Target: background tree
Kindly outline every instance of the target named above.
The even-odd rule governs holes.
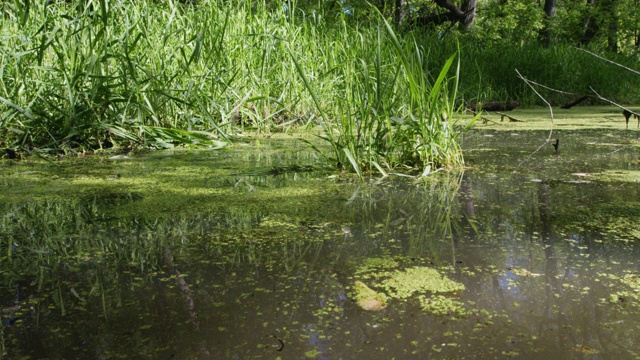
[[[545,21],[545,25],[543,30],[541,33],[542,42],[545,47],[547,47],[550,45],[552,33],[553,24],[553,20],[555,16],[556,10],[556,0],[545,0],[544,11],[546,16]]]
[[[476,12],[477,0],[465,0],[461,8],[465,15],[463,20],[461,22],[461,28],[465,30],[470,30],[472,26],[476,16]]]

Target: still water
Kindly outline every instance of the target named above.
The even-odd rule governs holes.
[[[326,167],[299,142],[289,140],[239,147],[231,151],[165,152],[113,158],[98,156],[50,163],[4,161],[0,166],[0,347],[2,359],[255,359],[394,359],[496,358],[631,359],[640,358],[640,271],[638,243],[640,239],[640,162],[637,132],[586,130],[559,132],[560,144],[557,153],[550,144],[539,149],[548,132],[469,132],[464,139],[467,168],[463,174],[437,174],[425,182],[402,178],[372,179],[364,183]],[[400,277],[421,269],[435,272],[437,278],[457,285],[448,290],[401,287],[425,280]],[[364,310],[357,300],[355,281],[361,281],[385,299],[380,310]]]

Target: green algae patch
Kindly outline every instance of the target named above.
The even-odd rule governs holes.
[[[50,201],[59,198],[76,198],[83,202],[98,205],[98,210],[108,214],[108,218],[139,218],[152,219],[173,217],[177,212],[195,214],[218,212],[234,209],[249,210],[257,214],[275,214],[284,212],[295,217],[317,218],[323,215],[332,216],[331,212],[318,212],[318,209],[334,207],[336,197],[349,196],[341,194],[342,186],[334,181],[321,176],[317,168],[308,164],[316,161],[308,153],[279,150],[249,148],[238,152],[158,152],[151,155],[143,154],[129,157],[125,160],[119,161],[100,155],[83,158],[66,158],[50,162],[34,159],[18,162],[0,161],[0,204],[15,205],[22,203],[27,199],[38,201]]]
[[[440,295],[429,297],[422,295],[418,297],[418,299],[422,310],[431,314],[441,316],[447,316],[447,315],[459,317],[472,314],[472,312],[465,309],[462,302]]]
[[[384,292],[376,292],[360,281],[356,281],[354,286],[355,298],[361,308],[368,310],[382,306],[388,301],[393,299],[403,301],[418,299],[422,310],[434,315],[447,315],[460,316],[466,313],[464,306],[461,302],[450,299],[445,295],[465,290],[465,286],[449,278],[436,269],[425,266],[416,266],[403,268],[411,259],[404,257],[375,257],[362,260],[354,272],[355,277],[368,280],[371,286],[384,290]]]
[[[356,270],[354,276],[367,279],[377,279],[381,277],[386,277],[390,271],[397,269],[400,265],[398,261],[392,258],[387,257],[383,258],[367,258],[362,260],[360,264]]]
[[[640,240],[640,222],[636,219],[640,218],[640,202],[623,199],[615,202],[596,204],[591,207],[577,210],[569,216],[573,223],[567,228],[572,231],[581,231],[585,229],[591,230],[607,236],[614,240],[631,241],[636,241]]]
[[[401,271],[397,270],[392,273],[389,278],[380,285],[387,290],[389,296],[393,298],[406,299],[419,292],[444,293],[451,293],[464,290],[465,288],[463,284],[456,282],[441,274],[437,270],[427,267],[413,267]]]
[[[358,305],[363,309],[369,311],[375,311],[380,310],[386,307],[386,295],[383,293],[377,292],[369,287],[361,281],[355,281],[354,286],[355,299]]]
[[[612,290],[608,298],[602,300],[603,302],[607,302],[610,304],[614,304],[627,306],[631,306],[637,309],[640,308],[640,275],[634,272],[628,272],[622,276],[614,274],[606,274],[601,277],[609,279],[612,283],[609,286]]]

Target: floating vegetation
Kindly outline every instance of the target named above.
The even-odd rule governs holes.
[[[621,276],[613,274],[605,274],[602,276],[615,281],[609,286],[614,290],[605,301],[611,304],[626,305],[632,306],[636,308],[640,308],[640,274],[629,272]]]
[[[431,314],[441,316],[452,316],[459,317],[471,314],[472,312],[465,309],[462,302],[440,295],[429,297],[421,295],[418,298],[422,310]]]
[[[445,293],[451,293],[464,290],[465,288],[463,284],[456,282],[441,274],[437,270],[427,267],[413,267],[401,271],[397,270],[392,273],[389,278],[380,285],[387,290],[390,297],[394,298],[405,299],[410,297],[418,292]]]
[[[514,274],[518,276],[529,277],[538,277],[542,275],[542,274],[537,273],[533,273],[527,269],[514,267],[508,269]]]
[[[638,272],[639,187],[633,183],[612,183],[596,179],[603,169],[635,167],[637,154],[623,149],[610,155],[569,157],[572,152],[584,151],[582,143],[563,134],[560,155],[543,148],[514,173],[513,158],[526,146],[538,147],[536,136],[547,137],[548,133],[521,133],[516,142],[508,132],[497,132],[492,139],[470,132],[469,137],[482,144],[511,141],[500,156],[470,155],[473,169],[457,180],[438,175],[418,184],[395,177],[369,184],[306,170],[304,164],[318,161],[304,151],[275,153],[263,147],[240,151],[157,154],[154,158],[135,155],[128,161],[110,161],[102,156],[78,159],[65,158],[52,165],[32,161],[0,161],[0,297],[1,334],[7,358],[210,358],[212,353],[223,358],[337,358],[462,358],[472,349],[477,358],[523,357],[580,357],[596,350],[601,358],[636,358],[640,348],[636,340],[640,318],[640,276]],[[591,184],[569,184],[567,180],[585,177],[575,174],[590,174]],[[618,148],[596,148],[609,153]]]
[[[638,183],[640,180],[640,170],[622,170],[618,169],[616,170],[611,170],[600,172],[602,173],[593,174],[594,178],[600,181],[609,182],[625,182]]]
[[[397,299],[404,300],[414,297],[417,293],[422,309],[436,315],[455,314],[463,314],[462,303],[451,300],[440,294],[459,292],[465,289],[464,285],[450,279],[433,268],[422,266],[416,266],[403,269],[398,269],[409,259],[405,258],[376,257],[364,259],[361,266],[356,269],[355,276],[372,280],[375,286],[384,289],[385,293],[375,291],[371,289],[361,281],[356,281],[354,286],[355,298],[359,306],[366,310],[378,310],[386,306],[387,299]]]
[[[356,270],[354,276],[360,277],[368,279],[372,278],[373,279],[386,275],[389,270],[397,269],[400,265],[399,262],[389,257],[381,258],[375,257],[373,258],[367,258],[361,261],[361,263]]]
[[[360,281],[356,281],[354,284],[355,299],[358,305],[363,309],[369,311],[375,311],[380,310],[386,307],[386,302],[387,298],[384,293],[377,292],[368,287],[367,285]]]

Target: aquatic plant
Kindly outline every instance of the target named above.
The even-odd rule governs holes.
[[[462,316],[471,314],[474,312],[464,309],[464,305],[459,301],[454,300],[446,297],[442,295],[438,295],[429,297],[422,295],[418,297],[422,310],[435,315],[443,316],[447,315]]]
[[[424,266],[417,266],[402,268],[402,264],[406,264],[408,258],[373,257],[362,259],[355,269],[354,276],[363,279],[369,279],[372,285],[384,290],[386,292],[379,292],[372,289],[361,281],[355,281],[353,288],[353,298],[363,310],[379,310],[385,307],[388,300],[397,299],[404,300],[416,297],[420,302],[423,310],[438,315],[456,314],[460,315],[464,313],[462,303],[445,298],[442,294],[449,294],[464,290],[464,285],[450,279],[439,270]]]
[[[333,105],[328,108],[319,101],[314,83],[307,77],[305,68],[291,55],[303,82],[310,93],[320,116],[323,133],[320,137],[332,147],[331,159],[340,167],[353,169],[361,178],[365,172],[376,170],[385,177],[391,172],[410,173],[424,176],[442,167],[460,167],[463,163],[462,152],[457,140],[463,128],[457,124],[461,109],[455,106],[460,66],[457,51],[446,60],[440,71],[434,74],[428,59],[430,49],[419,43],[411,37],[402,38],[396,35],[390,24],[381,16],[376,36],[375,53],[369,54],[365,52],[354,57],[351,64],[347,64],[337,69],[342,75],[344,89],[335,95]],[[458,62],[453,74],[449,74],[457,58]]]
[[[390,297],[403,299],[407,298],[418,292],[445,293],[449,293],[464,290],[464,285],[456,282],[441,274],[437,270],[427,267],[412,267],[401,271],[397,270],[390,274],[389,278],[383,281],[381,287],[386,288]]]

